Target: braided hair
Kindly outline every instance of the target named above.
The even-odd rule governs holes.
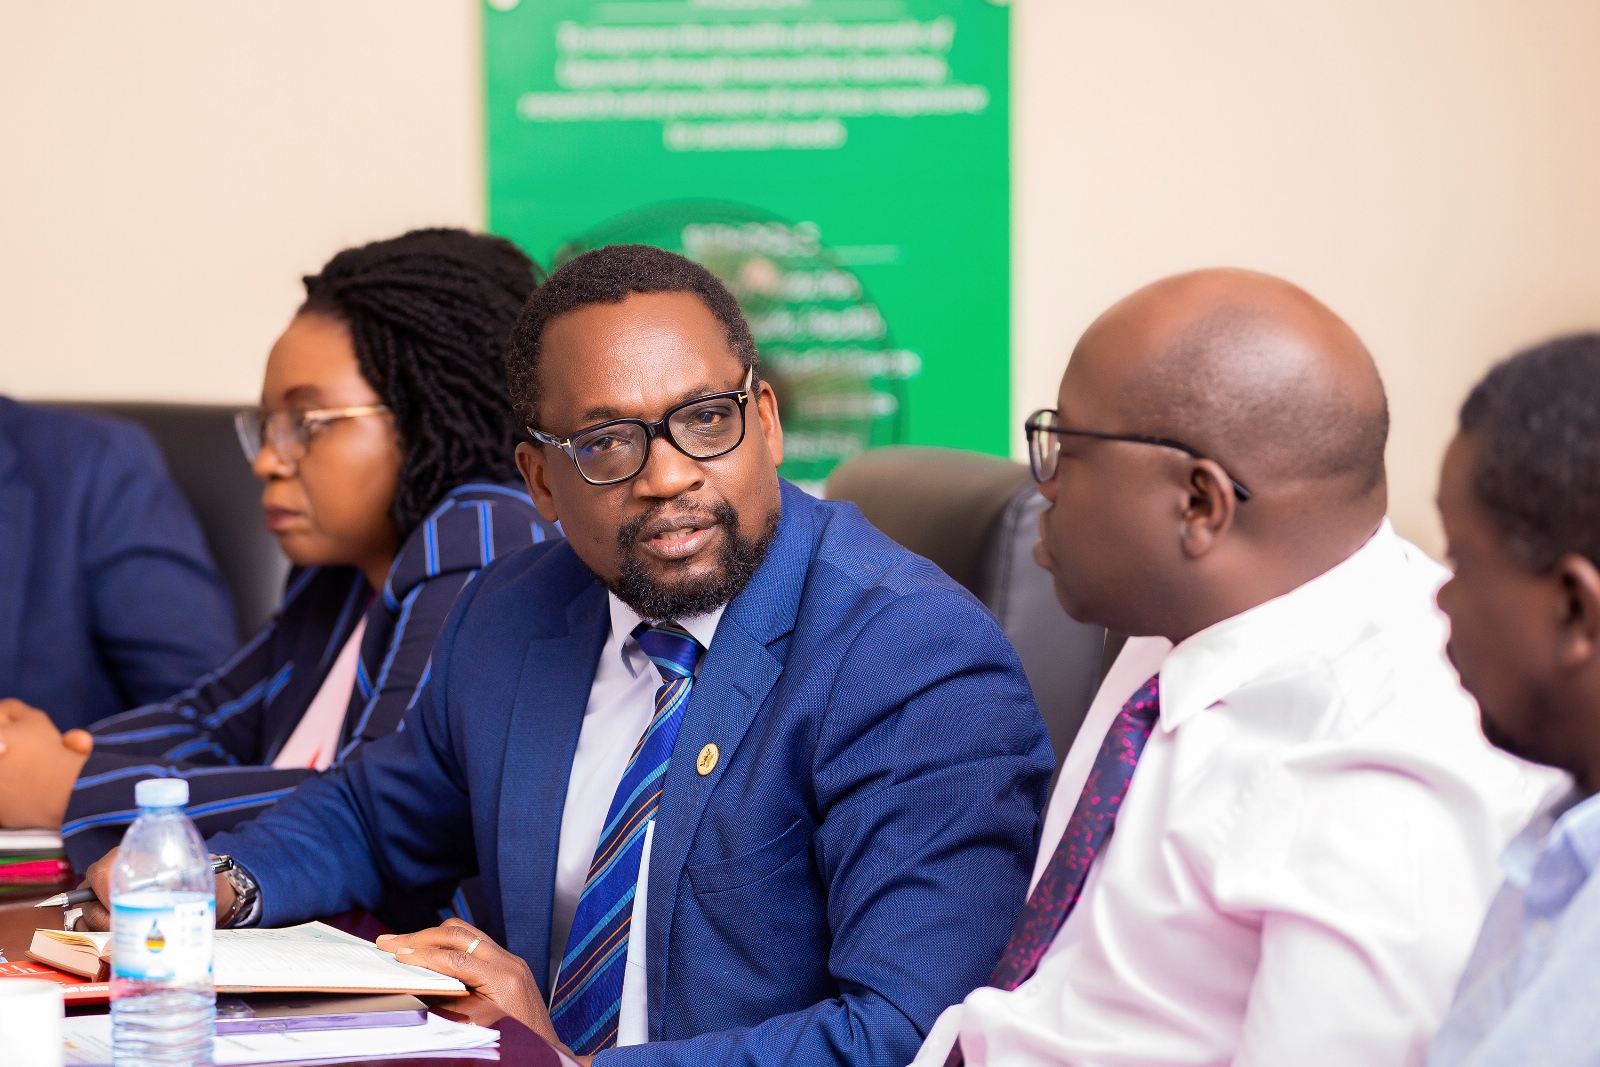
[[[505,385],[506,342],[519,311],[544,275],[537,265],[506,239],[454,229],[417,229],[395,238],[340,251],[316,274],[303,278],[307,296],[299,312],[324,315],[348,326],[361,373],[392,412],[404,452],[390,514],[403,539],[452,488],[475,476],[505,480],[515,476],[514,449],[518,436]]]

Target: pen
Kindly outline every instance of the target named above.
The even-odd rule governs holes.
[[[59,906],[65,908],[87,903],[96,899],[97,894],[92,888],[83,887],[68,892],[55,895],[35,904],[36,908]],[[234,863],[230,855],[213,855],[211,865],[212,873],[222,873],[234,868]],[[131,890],[150,888],[160,884],[160,879],[147,879],[127,886]]]

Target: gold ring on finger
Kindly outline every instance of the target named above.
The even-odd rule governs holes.
[[[481,937],[475,937],[473,940],[465,950],[466,954],[471,955],[478,946],[483,940]]]

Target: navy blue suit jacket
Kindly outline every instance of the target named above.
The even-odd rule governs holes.
[[[601,1052],[604,1064],[905,1064],[940,1011],[986,980],[1024,900],[1052,761],[1049,741],[1017,658],[991,615],[936,568],[873,530],[853,505],[816,501],[786,483],[779,532],[759,572],[726,610],[697,677],[666,778],[650,860],[646,946],[650,1044]],[[462,595],[436,647],[431,680],[398,734],[368,744],[363,760],[308,783],[261,818],[212,840],[214,849],[232,853],[261,883],[264,924],[276,925],[375,903],[384,882],[419,883],[481,871],[489,899],[482,925],[545,982],[560,819],[570,768],[608,621],[606,593],[565,542],[523,549],[488,568]],[[695,757],[710,742],[722,753],[709,775],[697,774]]]
[[[223,661],[239,642],[231,599],[186,499],[170,478],[157,447],[142,427],[108,418],[24,404],[0,397],[0,697],[16,697],[47,712],[60,729],[79,727],[134,706],[165,699]]]

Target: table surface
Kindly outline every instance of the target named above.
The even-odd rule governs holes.
[[[501,1017],[481,998],[443,998],[434,1002],[434,1010],[443,1016],[495,1028],[500,1032],[499,1063],[507,1067],[560,1067],[562,1059],[545,1041],[513,1019]],[[0,902],[0,951],[8,961],[24,961],[35,930],[44,927],[60,928],[61,909],[36,909],[32,905],[50,893],[31,897]],[[354,1067],[484,1067],[489,1062],[480,1059],[427,1057],[339,1061]],[[367,913],[354,912],[324,920],[346,931],[371,939],[386,929]]]

